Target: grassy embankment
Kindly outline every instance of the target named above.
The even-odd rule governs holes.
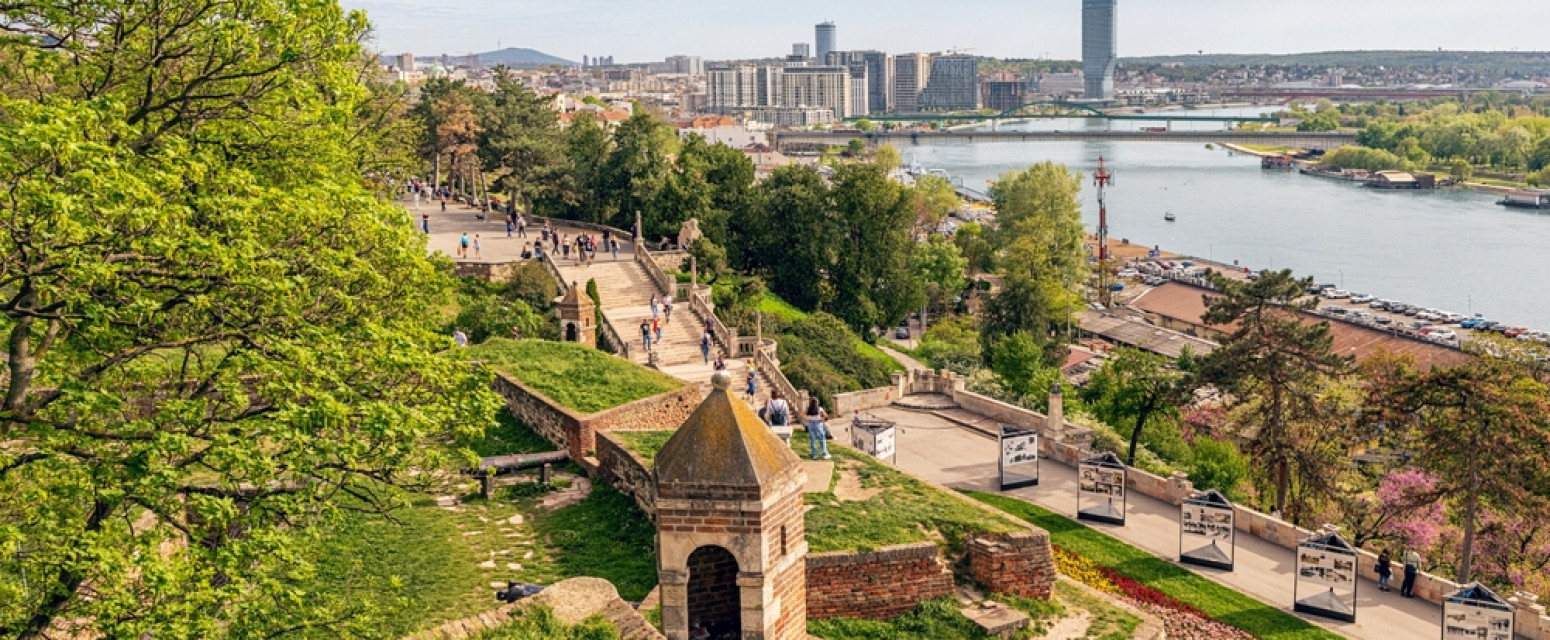
[[[1266,640],[1338,640],[1340,636],[1215,582],[1063,516],[1015,498],[980,492],[966,492],[972,497],[1009,513],[1044,529],[1050,533],[1052,543],[1089,559],[1196,608],[1218,621],[1246,631]]]
[[[579,344],[533,340],[512,341],[501,337],[459,351],[459,358],[483,361],[545,395],[556,402],[581,414],[588,414],[681,388],[684,383],[667,375]]]

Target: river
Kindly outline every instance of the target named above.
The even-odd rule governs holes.
[[[976,190],[1001,173],[1050,159],[1084,173],[1083,217],[1090,230],[1096,230],[1098,212],[1091,175],[1101,155],[1116,179],[1108,191],[1110,237],[1254,268],[1284,268],[1356,292],[1459,313],[1482,313],[1492,320],[1550,330],[1550,301],[1532,281],[1550,272],[1550,214],[1495,205],[1498,195],[1475,190],[1381,191],[1346,182],[1260,169],[1256,158],[1194,144],[1156,143],[1103,143],[936,142],[899,147],[907,163],[912,158],[928,169],[944,169]],[[1003,124],[1001,130],[1070,130],[1158,126],[1162,123],[1062,119]],[[1179,113],[1244,115],[1266,112],[1268,107]],[[1221,123],[1175,123],[1174,129],[1220,129]],[[1171,209],[1177,221],[1163,220]]]

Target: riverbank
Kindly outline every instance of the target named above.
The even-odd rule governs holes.
[[[1262,158],[1266,157],[1286,155],[1295,155],[1303,150],[1284,147],[1270,147],[1225,143],[1223,147],[1233,152]],[[1503,194],[1516,190],[1532,188],[1525,183],[1516,183],[1509,185],[1494,184],[1466,181],[1456,185],[1460,187],[1494,193]],[[1297,161],[1299,166],[1317,164],[1307,161]],[[1428,167],[1429,172],[1436,172],[1435,167]]]

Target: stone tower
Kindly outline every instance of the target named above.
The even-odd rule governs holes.
[[[721,370],[712,377],[713,391],[664,446],[655,458],[658,560],[663,631],[669,640],[689,640],[695,628],[704,628],[712,638],[731,637],[746,640],[801,640],[806,638],[806,551],[802,492],[805,478],[799,458],[740,400],[732,396],[730,375]]]
[[[562,340],[568,342],[577,342],[596,348],[596,316],[595,305],[574,281],[556,307],[556,313],[560,322]]]

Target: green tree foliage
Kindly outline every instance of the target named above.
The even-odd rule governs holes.
[[[835,394],[889,385],[891,381],[889,367],[858,352],[859,338],[837,317],[818,311],[796,319],[768,313],[762,316],[763,335],[777,339],[782,371],[797,388],[806,390],[827,404]],[[717,310],[729,325],[739,327],[750,334],[755,325],[754,310],[746,307]]]
[[[1413,163],[1389,151],[1346,145],[1326,153],[1320,161],[1323,166],[1372,171],[1413,169]]]
[[[10,37],[0,40],[0,183],[7,194],[0,211],[12,231],[1,235],[0,328],[8,335],[0,443],[0,636],[258,637],[329,624],[355,634],[371,630],[372,613],[333,595],[292,591],[287,581],[312,569],[295,554],[316,524],[329,522],[343,508],[377,513],[402,502],[405,491],[452,461],[441,444],[485,427],[496,406],[485,376],[434,352],[447,347],[430,304],[445,297],[451,281],[429,259],[405,212],[373,196],[365,171],[388,175],[383,144],[403,131],[383,108],[360,45],[368,31],[364,17],[329,3],[112,0],[90,4],[45,1],[0,6]]]
[[[479,147],[486,167],[492,168],[497,177],[493,185],[524,210],[531,210],[531,203],[536,198],[553,197],[560,185],[559,177],[565,166],[564,147],[556,113],[550,106],[550,102],[519,81],[502,66],[495,70],[496,89],[486,102],[480,115],[483,131]]]
[[[677,210],[670,206],[675,200],[659,198],[671,182],[672,164],[669,160],[677,150],[678,140],[669,125],[643,109],[636,109],[632,115],[618,126],[613,133],[614,150],[602,167],[602,181],[607,200],[618,208],[608,223],[621,228],[629,228],[634,223],[634,211],[645,213],[643,234],[648,238],[677,232]]]
[[[1336,131],[1340,126],[1340,115],[1337,110],[1327,109],[1304,118],[1296,127],[1298,131],[1309,132]]]
[[[998,227],[989,239],[999,252],[1004,274],[1002,290],[991,297],[986,307],[983,330],[988,344],[1015,333],[1025,332],[1044,341],[1053,328],[1064,325],[1070,312],[1082,304],[1073,292],[1086,278],[1086,252],[1079,208],[1080,176],[1072,173],[1063,165],[1044,161],[1025,170],[1005,173],[991,186],[990,193],[998,213]],[[1050,365],[1059,356],[1060,348],[1052,344],[1047,350]]]
[[[1197,489],[1216,489],[1232,500],[1240,500],[1242,496],[1241,486],[1250,474],[1249,460],[1239,452],[1232,443],[1207,437],[1197,437],[1193,444],[1193,456],[1188,468],[1188,477]]]
[[[1194,359],[1186,352],[1173,367],[1164,356],[1132,348],[1122,348],[1113,352],[1102,368],[1093,374],[1081,393],[1084,403],[1102,420],[1111,425],[1125,425],[1129,432],[1128,463],[1134,465],[1137,448],[1147,427],[1177,436],[1178,406],[1186,401],[1193,389]],[[1148,442],[1152,451],[1160,453],[1158,443]]]
[[[1419,371],[1402,363],[1376,378],[1374,406],[1381,408],[1379,417],[1388,424],[1407,429],[1406,440],[1418,452],[1418,464],[1440,477],[1445,486],[1443,493],[1458,497],[1462,535],[1455,574],[1460,581],[1470,581],[1475,567],[1475,546],[1485,508],[1509,511],[1529,510],[1550,500],[1550,458],[1544,445],[1550,434],[1550,388],[1533,378],[1521,365],[1486,355],[1460,366]]]
[[[882,168],[872,163],[847,164],[836,171],[831,197],[836,227],[828,239],[838,243],[834,264],[827,271],[836,290],[834,301],[824,308],[843,320],[856,332],[869,340],[873,327],[889,326],[925,301],[920,282],[908,274],[910,253],[913,246],[909,232],[913,219],[908,192],[887,177]]]
[[[961,205],[961,200],[952,184],[945,178],[935,175],[925,175],[917,177],[911,194],[913,210],[918,224],[928,227],[933,227],[939,224]]]
[[[726,250],[713,242],[707,237],[701,237],[694,240],[687,250],[694,259],[702,284],[713,284],[729,272],[728,258]],[[688,269],[689,260],[685,259],[684,271]]]
[[[1329,378],[1345,371],[1350,360],[1331,352],[1332,340],[1328,323],[1304,321],[1297,311],[1311,308],[1318,300],[1305,297],[1304,289],[1312,284],[1311,278],[1297,280],[1289,270],[1266,271],[1257,280],[1245,282],[1213,274],[1212,283],[1223,295],[1207,298],[1206,323],[1233,328],[1220,347],[1201,360],[1203,379],[1231,393],[1234,407],[1240,413],[1247,453],[1267,471],[1275,492],[1274,508],[1286,515],[1289,493],[1295,480],[1302,487],[1317,488],[1336,479],[1327,474],[1325,446],[1335,440],[1319,398]],[[1290,514],[1294,521],[1306,514]]]
[[[522,301],[539,313],[546,315],[553,310],[555,300],[560,296],[559,288],[553,277],[542,264],[536,261],[529,261],[513,269],[512,275],[505,285],[502,293],[507,299]]]
[[[962,257],[958,247],[941,236],[932,236],[926,243],[917,245],[914,250],[910,265],[910,271],[917,280],[924,284],[928,300],[936,308],[941,308],[945,299],[962,291],[966,285],[965,270],[969,262]]]
[[[991,367],[1006,390],[1018,396],[1034,396],[1049,392],[1051,384],[1059,380],[1059,370],[1047,364],[1044,351],[1044,342],[1024,332],[1018,332],[999,340],[991,349]]]
[[[981,366],[979,335],[977,320],[971,315],[948,317],[930,325],[913,354],[933,368],[950,370],[966,375]]]
[[[995,265],[994,256],[996,251],[987,238],[982,226],[976,222],[967,222],[957,228],[953,236],[953,242],[967,262],[968,268],[984,273],[992,271]]]
[[[764,207],[750,212],[747,223],[735,234],[744,248],[743,269],[767,275],[772,290],[785,300],[803,310],[817,309],[835,298],[834,286],[826,279],[827,270],[836,258],[837,249],[829,213],[829,187],[817,171],[807,167],[789,166],[776,169],[762,185]]]
[[[557,330],[550,321],[550,316],[537,313],[525,301],[504,296],[500,285],[493,285],[477,279],[467,279],[461,282],[456,296],[459,304],[459,311],[451,323],[443,329],[443,334],[450,334],[454,328],[463,330],[472,343],[481,343],[493,337],[504,338],[511,337],[512,327],[519,329],[524,338],[552,338],[557,336]]]
[[[569,218],[596,224],[610,223],[617,206],[612,189],[607,181],[606,165],[615,147],[608,132],[588,113],[578,115],[564,131],[562,138],[566,160],[564,179],[559,190],[540,200],[540,211],[546,215]]]
[[[897,149],[890,144],[883,144],[877,149],[873,161],[881,167],[885,172],[890,173],[902,166],[902,159],[900,154]]]

